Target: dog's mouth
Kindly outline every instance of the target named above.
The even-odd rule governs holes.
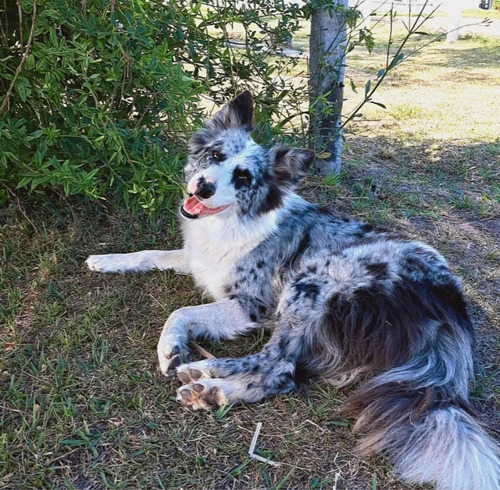
[[[224,210],[230,206],[228,205],[221,206],[214,208],[209,208],[195,196],[191,194],[184,202],[180,209],[182,215],[189,219],[194,219],[205,216],[216,214]]]

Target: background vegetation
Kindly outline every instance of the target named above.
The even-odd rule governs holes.
[[[100,206],[84,205],[48,211],[21,200],[0,210],[0,487],[11,490],[36,488],[57,489],[258,489],[417,490],[399,482],[390,464],[382,458],[362,459],[356,453],[351,420],[343,419],[337,410],[349,392],[321,383],[304,386],[300,392],[275,397],[254,405],[239,405],[206,414],[182,410],[173,397],[178,384],[157,374],[156,346],[163,323],[174,309],[211,300],[197,290],[191,278],[167,272],[125,276],[90,273],[82,263],[89,254],[177,248],[180,238],[170,230],[169,219],[150,220],[124,212],[107,212]],[[346,141],[343,172],[335,178],[309,177],[300,192],[306,197],[343,214],[385,226],[431,244],[446,256],[454,272],[462,278],[476,332],[476,384],[472,390],[472,403],[495,438],[500,426],[500,321],[497,289],[500,267],[498,232],[500,228],[500,139],[500,95],[500,39],[469,34],[453,45],[436,44],[418,54],[418,63],[402,64],[377,96],[388,110],[372,104],[365,106],[364,117]],[[386,58],[385,45],[376,45],[369,59],[361,47],[351,53],[351,77],[361,88]],[[202,345],[217,357],[245,355],[260,350],[269,334],[262,332],[222,344],[207,342]],[[260,454],[282,464],[278,468],[249,459],[248,450],[257,422],[264,424],[257,445]],[[375,32],[383,36],[389,27],[380,23]],[[299,35],[295,42],[307,42],[306,35]],[[398,26],[397,37],[406,31]],[[347,100],[348,110],[356,102]]]
[[[291,60],[266,51],[265,43],[280,20],[260,17],[269,33],[248,23],[248,31],[256,31],[255,53],[261,61],[253,66],[244,50],[228,47],[223,34],[244,45],[246,36],[242,23],[223,24],[220,17],[210,14],[210,43],[201,44],[195,33],[203,21],[183,30],[184,41],[162,10],[153,19],[164,18],[171,56],[160,68],[138,53],[161,50],[160,45],[132,49],[140,40],[139,20],[110,27],[111,8],[150,13],[147,2],[86,2],[87,17],[83,17],[81,1],[46,0],[36,6],[42,22],[51,23],[64,50],[76,43],[92,47],[88,65],[98,77],[83,76],[83,61],[62,58],[49,35],[35,29],[31,54],[48,44],[51,65],[43,70],[26,59],[19,74],[31,83],[25,103],[13,82],[23,51],[16,42],[0,55],[2,94],[14,86],[1,118],[0,155],[9,151],[19,158],[3,160],[0,181],[6,201],[0,209],[0,488],[10,489],[114,489],[157,488],[258,489],[417,490],[399,482],[390,464],[382,458],[361,459],[356,453],[351,421],[341,418],[338,408],[349,392],[321,383],[303,386],[300,392],[279,396],[255,405],[238,405],[207,413],[182,411],[173,397],[178,384],[157,374],[156,346],[162,325],[174,309],[207,301],[189,278],[168,272],[148,275],[114,276],[90,273],[82,263],[89,254],[175,248],[180,244],[167,213],[150,220],[141,212],[133,216],[126,208],[124,192],[135,210],[169,209],[170,200],[157,205],[164,184],[177,193],[186,126],[200,124],[200,115],[256,81],[271,61],[289,70],[286,77],[273,70],[259,88],[259,136],[264,142],[286,131],[288,138],[307,138],[300,129],[307,120],[307,97],[294,107],[292,97],[277,105],[281,93],[298,95],[307,82],[306,57]],[[377,104],[366,104],[346,140],[343,171],[337,176],[310,176],[300,190],[304,196],[348,216],[382,225],[431,244],[446,256],[453,271],[462,278],[476,332],[476,383],[471,392],[472,403],[494,438],[500,426],[500,320],[498,304],[500,209],[500,22],[486,29],[465,31],[457,44],[435,43],[396,69],[377,94]],[[364,46],[355,46],[349,57],[349,75],[357,92],[347,91],[346,112],[351,112],[364,97],[364,88],[387,61],[389,21],[380,15],[372,19],[375,44],[369,56]],[[34,156],[46,141],[45,155],[54,156],[61,165],[78,151],[85,156],[74,169],[77,183],[68,206],[59,206],[66,189],[58,180],[37,184],[28,196],[32,183],[16,190],[22,178],[40,176]],[[203,344],[215,357],[239,356],[260,350],[268,335],[265,331],[233,342]],[[81,135],[80,127],[105,137],[111,131],[125,149],[113,175],[107,158],[114,154],[113,138],[101,145],[61,132],[49,137],[35,132],[52,128],[45,121]],[[120,47],[93,48],[112,35],[135,56],[130,70],[146,66],[149,77],[131,80]],[[248,450],[257,422],[264,424],[256,447],[260,454],[280,463],[277,467],[249,459]],[[30,36],[33,3],[22,0],[24,50]],[[66,116],[68,96],[75,100],[84,93],[90,94],[81,108],[72,106],[75,123],[57,123]],[[292,38],[294,49],[308,46],[309,23],[303,20]],[[51,79],[63,63],[81,68],[78,76],[67,70],[71,84]],[[150,95],[151,111],[142,105],[138,116],[128,100],[134,96],[141,105],[152,86],[168,91]],[[46,5],[66,6],[53,24],[42,16]],[[131,179],[154,190],[152,197],[132,193]],[[436,18],[426,26],[426,32],[441,33],[448,19]],[[398,16],[392,32],[398,44],[408,33]],[[272,133],[268,120],[285,120],[287,114],[300,114]],[[98,168],[88,187],[95,194],[78,190],[85,175]],[[177,14],[191,16],[193,6],[170,2]],[[98,36],[90,24],[92,8],[105,29]],[[10,29],[17,30],[17,2],[10,1],[0,5],[14,8]],[[116,210],[86,202],[85,194],[101,203],[121,202]],[[14,36],[0,12],[3,42]],[[190,64],[189,43],[198,47],[199,60]],[[56,26],[67,21],[75,27],[71,37]],[[160,107],[171,96],[180,113]],[[223,55],[224,64],[204,55],[211,49]],[[208,7],[201,6],[196,16],[209,19]],[[94,84],[108,83],[107,98]],[[158,168],[151,167],[153,150],[158,152]],[[13,138],[12,121],[17,121],[20,137]],[[182,105],[174,96],[183,93]],[[96,128],[87,120],[95,116]],[[92,93],[100,93],[97,105]]]
[[[166,198],[168,209],[178,196],[180,171],[186,136],[200,121],[204,110],[229,99],[251,84],[259,99],[258,121],[267,121],[269,137],[270,118],[277,113],[286,118],[297,106],[300,95],[286,77],[297,60],[271,59],[269,50],[298,29],[298,21],[306,14],[295,6],[289,7],[262,0],[250,8],[230,2],[223,5],[184,1],[172,2],[133,0],[19,0],[0,7],[0,185],[0,201],[5,201],[16,189],[39,190],[104,199],[111,196],[134,209],[156,210]],[[228,43],[228,25],[239,25],[246,50],[235,51]],[[279,18],[271,26],[269,16]]]

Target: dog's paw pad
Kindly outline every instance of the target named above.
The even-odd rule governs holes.
[[[193,390],[198,393],[202,393],[204,390],[205,389],[203,385],[199,384],[194,384],[193,386]]]
[[[208,368],[204,369],[204,368],[197,369],[201,362],[197,362],[183,365],[177,368],[177,375],[180,381],[184,384],[188,384],[203,379],[208,379],[212,378]],[[196,368],[189,366],[196,365]]]
[[[227,404],[227,400],[219,386],[214,386],[210,384],[198,383],[192,383],[182,387],[177,390],[177,400],[184,406],[191,409],[196,410],[202,409],[207,410],[214,406],[221,406]]]
[[[177,375],[180,381],[185,384],[188,384],[191,380],[188,374],[184,372],[178,372]]]

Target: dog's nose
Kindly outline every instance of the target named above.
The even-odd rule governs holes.
[[[214,184],[210,182],[202,181],[198,186],[198,187],[194,194],[198,197],[203,199],[207,199],[214,195],[216,190],[216,188]]]

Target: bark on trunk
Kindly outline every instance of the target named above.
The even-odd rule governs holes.
[[[342,134],[340,130],[343,95],[343,86],[345,68],[346,18],[345,13],[348,7],[348,0],[333,0],[333,8],[322,8],[313,13],[311,20],[310,57],[309,63],[311,91],[310,106],[314,105],[313,116],[311,120],[311,130],[315,140],[316,148],[330,154],[323,159],[318,159],[316,166],[318,173],[322,175],[339,172],[341,167]],[[325,115],[324,104],[317,102],[318,97],[326,96],[327,101],[330,111]]]

